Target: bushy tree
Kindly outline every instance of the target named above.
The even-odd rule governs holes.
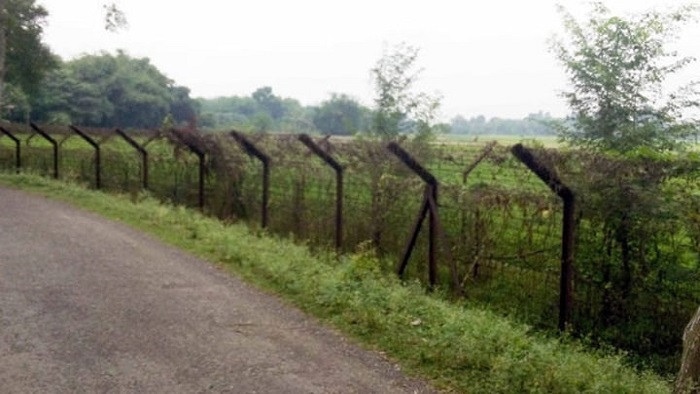
[[[650,11],[642,14],[624,17],[614,15],[600,3],[595,3],[588,17],[581,23],[561,7],[567,38],[553,41],[553,50],[567,71],[571,87],[564,95],[573,113],[569,121],[558,126],[562,137],[579,149],[567,152],[559,166],[568,167],[568,182],[576,191],[578,216],[582,219],[576,241],[577,280],[596,284],[601,293],[601,307],[595,313],[599,322],[593,331],[598,339],[613,339],[618,347],[637,349],[641,354],[655,352],[674,353],[678,335],[656,327],[659,322],[647,320],[639,309],[663,299],[673,299],[684,293],[673,285],[676,281],[690,276],[697,257],[691,254],[690,234],[679,236],[689,217],[697,215],[692,191],[697,183],[697,156],[676,150],[694,129],[694,123],[683,118],[686,111],[698,105],[691,85],[674,95],[663,94],[666,79],[689,64],[693,59],[681,57],[668,49],[668,43],[677,36],[681,24],[692,19],[693,7],[682,7],[669,12]],[[657,333],[650,342],[648,332]]]
[[[316,131],[311,121],[312,113],[311,108],[303,106],[298,100],[291,98],[283,98],[274,94],[272,88],[267,86],[256,89],[250,96],[238,96],[220,97],[209,99],[199,98],[197,101],[202,118],[206,118],[207,127],[214,128],[234,127],[238,129],[258,132],[281,131],[311,132]]]
[[[48,15],[47,11],[43,6],[36,4],[36,0],[0,0],[0,116],[4,113],[3,109],[14,108],[9,115],[14,118],[27,116],[31,110],[30,106],[31,96],[36,95],[46,73],[57,66],[57,59],[46,45],[41,42],[43,26]],[[114,32],[127,26],[127,20],[125,14],[113,3],[103,3],[105,29]],[[10,93],[6,97],[5,90]]]
[[[662,88],[668,76],[675,73],[691,62],[693,58],[681,57],[668,49],[668,43],[676,37],[680,24],[690,21],[696,11],[694,7],[686,6],[667,13],[652,11],[628,17],[613,15],[601,2],[594,3],[589,16],[583,23],[577,21],[564,7],[559,7],[567,34],[565,39],[555,38],[552,43],[552,49],[568,73],[571,89],[563,94],[573,112],[573,122],[570,127],[560,126],[561,137],[578,146],[623,152],[642,147],[661,149],[673,148],[688,135],[697,131],[694,124],[683,119],[685,109],[698,106],[697,95],[691,84],[674,95],[662,95]]]
[[[350,135],[363,129],[366,115],[370,111],[365,108],[356,100],[344,94],[332,94],[331,98],[323,102],[315,109],[313,117],[313,125],[320,131],[325,134]]]
[[[39,5],[33,0],[2,0],[0,4],[0,108],[8,106],[23,107],[23,100],[17,101],[17,97],[25,97],[36,93],[44,76],[48,71],[56,66],[56,59],[47,46],[42,42],[43,26],[48,13],[45,8]],[[8,85],[8,89],[12,94],[7,97],[3,97],[4,85]],[[3,99],[14,99],[13,103]]]
[[[190,122],[195,120],[197,111],[196,104],[189,96],[189,89],[176,85],[145,58],[133,58],[121,51],[114,55],[106,53],[96,55],[87,55],[62,64],[59,69],[49,74],[44,82],[42,91],[32,97],[32,118],[38,121],[46,121],[70,119],[70,122],[87,126],[110,127],[159,127],[166,115],[171,114],[176,123]]]
[[[425,92],[415,92],[415,84],[419,77],[422,70],[417,68],[416,62],[419,54],[418,48],[402,43],[386,51],[371,71],[376,93],[372,133],[384,139],[394,138],[401,133],[415,133],[420,137],[428,137],[435,133],[435,124],[440,104],[440,97],[430,95]]]
[[[170,112],[176,125],[185,122],[190,123],[196,121],[198,116],[197,115],[200,111],[200,107],[199,103],[190,97],[190,89],[183,86],[170,86]]]
[[[282,99],[274,94],[271,87],[267,86],[258,89],[252,93],[252,97],[258,104],[273,120],[280,120],[285,113],[285,108]]]
[[[31,110],[31,118],[41,122],[63,124],[74,123],[82,125],[103,125],[107,118],[113,111],[113,106],[102,92],[97,84],[80,79],[71,69],[62,63],[59,68],[50,72],[44,80],[40,92],[32,97]]]
[[[252,131],[262,133],[270,131],[273,128],[274,122],[273,118],[266,112],[259,112],[254,115],[250,121],[249,125]]]

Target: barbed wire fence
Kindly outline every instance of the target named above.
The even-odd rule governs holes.
[[[229,222],[241,221],[319,248],[351,252],[370,244],[381,259],[383,271],[396,272],[414,234],[414,244],[402,276],[458,290],[468,301],[484,304],[545,330],[562,329],[562,312],[569,331],[643,354],[674,360],[680,352],[682,330],[700,301],[697,288],[700,235],[700,199],[697,195],[697,167],[682,168],[663,179],[682,192],[668,207],[683,210],[684,220],[669,219],[668,235],[624,242],[654,242],[660,256],[671,255],[679,265],[693,263],[678,270],[636,267],[632,270],[639,279],[625,291],[610,287],[621,274],[616,262],[630,260],[619,252],[621,243],[596,210],[602,206],[589,190],[576,186],[632,169],[641,163],[622,163],[605,157],[539,148],[529,150],[543,168],[547,168],[580,196],[575,221],[575,260],[568,280],[572,287],[563,289],[562,226],[565,211],[562,199],[512,152],[512,148],[495,142],[418,144],[407,139],[399,146],[437,180],[434,197],[426,197],[426,182],[378,140],[337,138],[309,138],[320,153],[293,134],[232,135],[227,133],[204,134],[183,130],[129,130],[126,137],[112,130],[78,128],[88,139],[66,126],[0,124],[6,138],[0,138],[0,166],[8,171],[29,170],[53,177],[56,163],[59,177],[138,197],[145,187],[151,195],[173,204],[198,207],[206,213]],[[251,151],[250,145],[269,160],[269,167]],[[562,291],[567,291],[573,296],[562,301]],[[646,162],[648,172],[660,170]],[[430,267],[431,253],[437,267]],[[329,157],[339,168],[329,165]],[[430,222],[434,212],[438,222]]]

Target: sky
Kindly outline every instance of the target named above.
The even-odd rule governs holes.
[[[560,117],[567,113],[566,102],[559,96],[567,87],[566,74],[549,49],[549,39],[556,34],[562,35],[561,17],[555,9],[559,3],[578,16],[584,16],[588,3],[574,0],[479,0],[471,1],[437,0],[430,1],[360,0],[339,2],[324,0],[187,1],[157,0],[118,0],[117,4],[127,16],[129,27],[118,33],[105,32],[101,0],[36,0],[50,11],[43,40],[61,57],[69,59],[85,54],[122,49],[132,56],[145,57],[176,83],[190,88],[194,97],[248,95],[261,86],[271,86],[276,95],[296,98],[306,105],[315,105],[328,98],[331,93],[345,93],[370,106],[374,95],[370,71],[386,49],[401,42],[420,48],[418,64],[423,69],[417,89],[442,96],[441,118],[447,120],[455,115],[518,118],[540,110]],[[653,8],[664,9],[681,1],[631,0],[608,0],[604,2],[613,12],[624,13],[644,11]],[[675,46],[681,54],[700,58],[700,23],[695,22],[683,30]],[[700,79],[700,63],[696,62],[685,70],[670,85]]]

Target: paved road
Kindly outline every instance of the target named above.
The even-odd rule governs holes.
[[[429,392],[424,384],[403,377],[397,367],[383,360],[379,355],[359,349],[297,310],[191,256],[126,227],[60,203],[0,187],[0,389],[1,393],[106,392],[175,393],[221,392],[244,393],[355,393]]]

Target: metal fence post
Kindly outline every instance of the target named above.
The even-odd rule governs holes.
[[[173,135],[182,143],[193,153],[198,157],[199,162],[198,199],[198,206],[201,211],[204,211],[205,201],[204,181],[205,175],[205,163],[206,153],[201,149],[197,146],[189,142],[185,139],[178,133],[173,130],[172,136]]]
[[[573,299],[573,268],[574,260],[575,202],[575,195],[571,189],[562,183],[560,179],[548,168],[536,159],[532,151],[521,144],[517,144],[511,148],[512,154],[522,162],[546,184],[556,194],[563,200],[561,263],[559,313],[558,327],[560,331],[565,331],[570,321]]]
[[[263,167],[262,187],[261,228],[267,228],[269,221],[268,215],[269,197],[270,157],[263,152],[245,137],[242,133],[235,131],[231,131],[230,134],[241,146],[249,156],[257,158],[261,162]]]
[[[342,247],[343,237],[343,174],[344,170],[343,166],[330,155],[316,144],[307,134],[300,134],[298,139],[335,171],[336,175],[336,201],[335,224],[335,245],[338,250]]]
[[[72,125],[68,127],[77,134],[92,146],[95,150],[95,181],[96,189],[101,189],[101,163],[100,148],[99,144],[95,141],[88,135],[76,127]]]
[[[141,157],[142,161],[142,186],[144,190],[148,190],[148,153],[146,149],[123,131],[120,129],[115,129],[115,133],[122,137],[126,142],[138,151]]]
[[[53,149],[53,177],[58,180],[59,177],[58,154],[58,145],[57,141],[44,131],[35,124],[34,123],[30,123],[31,128],[35,131],[45,139],[52,145]]]
[[[6,129],[2,127],[0,127],[0,132],[1,132],[6,135],[14,141],[15,145],[15,156],[16,172],[19,173],[21,168],[21,145],[20,140],[9,131]]]
[[[414,158],[396,142],[392,142],[387,145],[387,149],[395,155],[408,167],[422,179],[426,183],[425,196],[416,221],[414,225],[414,229],[398,268],[398,275],[402,276],[407,265],[411,254],[423,220],[428,213],[429,215],[429,222],[428,269],[429,283],[432,289],[437,282],[437,260],[436,256],[437,248],[436,236],[437,230],[437,225],[438,183],[437,179],[429,172]],[[434,209],[430,209],[430,200],[434,203]]]

